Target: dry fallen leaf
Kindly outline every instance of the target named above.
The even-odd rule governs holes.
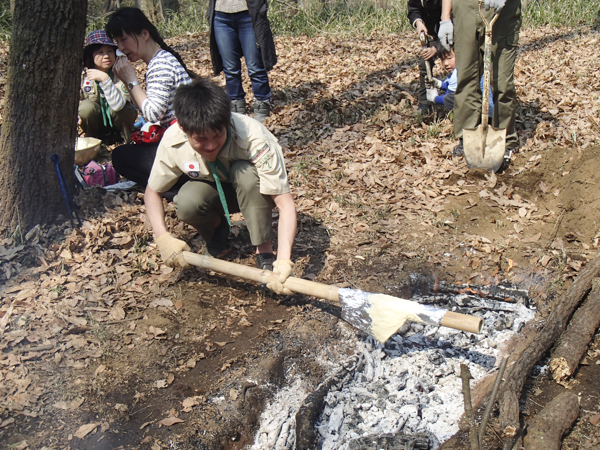
[[[188,412],[192,411],[193,407],[199,404],[201,400],[204,400],[204,397],[200,396],[195,396],[193,397],[189,397],[185,399],[181,402],[183,407],[183,412]]]
[[[74,410],[78,408],[83,404],[84,400],[84,398],[82,397],[71,401],[61,401],[54,403],[53,407],[58,408],[56,409],[70,410]]]
[[[84,425],[83,425],[78,428],[78,429],[74,434],[74,436],[79,438],[82,439],[88,434],[97,428],[100,424],[98,423],[92,423]]]
[[[181,423],[185,421],[176,417],[167,417],[169,418],[162,419],[159,423],[160,425],[169,427],[177,423]]]

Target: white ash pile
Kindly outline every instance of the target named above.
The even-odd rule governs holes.
[[[484,333],[477,335],[442,327],[407,324],[383,346],[370,337],[363,340],[352,338],[346,344],[355,346],[355,357],[346,362],[338,377],[329,381],[321,415],[315,426],[319,448],[324,450],[337,449],[347,450],[373,448],[382,449],[403,448],[405,444],[418,448],[435,448],[458,431],[458,422],[464,411],[460,376],[460,363],[467,363],[475,381],[497,369],[501,355],[498,346],[520,330],[525,323],[533,317],[534,312],[519,304],[515,304],[512,311],[470,312],[485,319]],[[306,395],[306,387],[297,379],[290,388],[286,388],[263,413],[253,449],[295,449],[297,398]],[[391,439],[382,441],[382,436],[387,436]]]

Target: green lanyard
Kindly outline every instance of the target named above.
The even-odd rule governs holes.
[[[106,99],[103,91],[100,86],[100,82],[96,81],[96,83],[99,95],[99,101],[101,109],[101,113],[103,121],[103,125],[109,128],[113,128],[113,124],[111,118],[110,112],[110,108]],[[112,68],[109,71],[109,76],[112,80]]]
[[[224,210],[227,221],[229,226],[229,230],[231,231],[232,225],[226,199],[217,170],[220,170],[225,177],[226,180],[229,181],[229,176],[226,169],[221,161],[217,159],[215,162],[208,161],[212,173],[216,184],[220,200]]]

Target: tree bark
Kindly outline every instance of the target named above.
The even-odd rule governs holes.
[[[540,332],[529,332],[520,346],[513,351],[510,357],[509,364],[504,377],[506,381],[502,384],[502,393],[499,400],[500,410],[500,424],[503,435],[505,448],[511,445],[511,442],[520,426],[519,419],[519,408],[518,399],[527,376],[543,354],[552,346],[564,330],[571,315],[582,299],[590,290],[593,279],[597,277],[600,272],[600,252],[582,269],[578,277],[562,296],[553,304],[553,311],[545,321],[538,322]]]
[[[580,361],[586,352],[589,344],[600,324],[600,286],[595,285],[582,306],[578,308],[570,322],[568,327],[561,337],[559,342],[552,354],[550,362],[550,368],[554,379],[558,382],[572,376],[578,367]]]
[[[152,23],[156,25],[157,19],[156,15],[157,9],[154,0],[135,0],[136,7],[140,9]]]
[[[527,450],[560,450],[562,443],[562,436],[568,430],[579,415],[579,400],[577,394],[567,391],[559,395],[546,405],[534,418],[529,424],[527,434],[524,440],[524,445]]]
[[[0,231],[14,230],[20,222],[22,235],[38,223],[47,223],[65,210],[57,177],[50,156],[56,153],[60,157],[62,170],[68,182],[72,182],[74,152],[77,128],[78,93],[81,73],[82,43],[84,38],[87,6],[87,0],[17,0],[13,17],[6,88],[4,115],[0,140]]]

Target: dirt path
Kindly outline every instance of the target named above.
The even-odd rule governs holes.
[[[300,216],[298,237],[293,256],[296,275],[326,283],[407,297],[412,296],[410,273],[433,274],[448,281],[487,284],[506,279],[530,291],[533,305],[544,315],[547,300],[563,290],[597,251],[600,227],[597,190],[600,144],[598,93],[588,87],[598,85],[599,59],[584,49],[597,47],[598,35],[591,30],[524,30],[516,77],[521,105],[517,123],[523,146],[509,170],[499,176],[468,170],[461,159],[452,157],[451,123],[447,118],[416,123],[412,117],[415,97],[393,84],[415,90],[417,45],[412,36],[378,36],[361,40],[281,38],[277,41],[280,62],[271,75],[276,109],[266,124],[283,143]],[[140,194],[111,194],[93,190],[81,196],[86,222],[79,231],[57,225],[32,232],[23,243],[15,236],[0,239],[0,326],[7,325],[0,343],[0,441],[14,448],[233,448],[241,448],[252,442],[256,422],[265,402],[297,374],[314,387],[351,354],[347,333],[356,333],[339,319],[339,309],[302,296],[279,298],[262,288],[198,269],[182,273],[163,267],[146,225]],[[199,74],[210,75],[205,35],[171,41]],[[570,449],[600,438],[588,419],[599,407],[591,399],[566,443]],[[251,266],[253,255],[246,232],[238,217],[236,247],[228,258]],[[203,243],[190,228],[177,223],[170,206],[168,224],[199,252]],[[599,395],[591,375],[579,379],[589,399]],[[558,389],[541,378],[532,379],[530,393]],[[27,352],[26,347],[49,347]],[[594,366],[597,352],[589,358]]]

